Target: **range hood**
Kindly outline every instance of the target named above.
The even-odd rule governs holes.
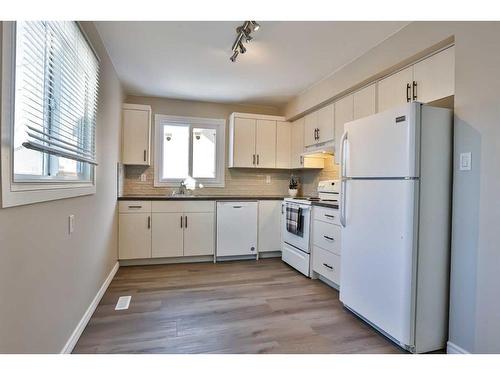
[[[306,147],[304,153],[303,151],[302,156],[307,157],[320,157],[325,158],[333,156],[335,153],[334,142],[332,141],[330,142],[326,142],[323,144],[315,145]]]

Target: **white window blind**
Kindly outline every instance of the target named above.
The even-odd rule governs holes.
[[[16,23],[16,53],[15,144],[48,154],[96,165],[95,139],[99,65],[98,59],[76,22],[70,21],[30,21]]]

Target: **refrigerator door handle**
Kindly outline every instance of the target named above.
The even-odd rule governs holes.
[[[345,152],[345,143],[347,139],[347,131],[345,131],[342,136],[340,142],[340,152],[341,172],[341,178],[347,177],[346,176],[346,171]]]
[[[341,194],[340,213],[340,222],[342,226],[342,227],[346,227],[345,209],[346,203],[345,205],[346,199],[345,200],[346,194],[346,179],[342,179],[341,182]]]

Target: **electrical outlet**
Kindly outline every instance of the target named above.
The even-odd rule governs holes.
[[[68,230],[69,234],[72,234],[74,231],[75,216],[73,215],[69,215],[68,220]]]
[[[270,175],[266,175],[266,184],[270,184],[271,182],[271,176]]]
[[[459,170],[462,171],[470,171],[472,166],[471,153],[472,152],[469,152],[465,153],[461,153],[460,156],[460,161]]]
[[[142,182],[146,182],[146,174],[144,173],[143,172],[140,176],[140,181]]]

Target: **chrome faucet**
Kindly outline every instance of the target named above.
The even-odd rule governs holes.
[[[183,181],[181,182],[180,183],[178,194],[181,195],[186,195],[187,190],[186,189],[186,185]]]

